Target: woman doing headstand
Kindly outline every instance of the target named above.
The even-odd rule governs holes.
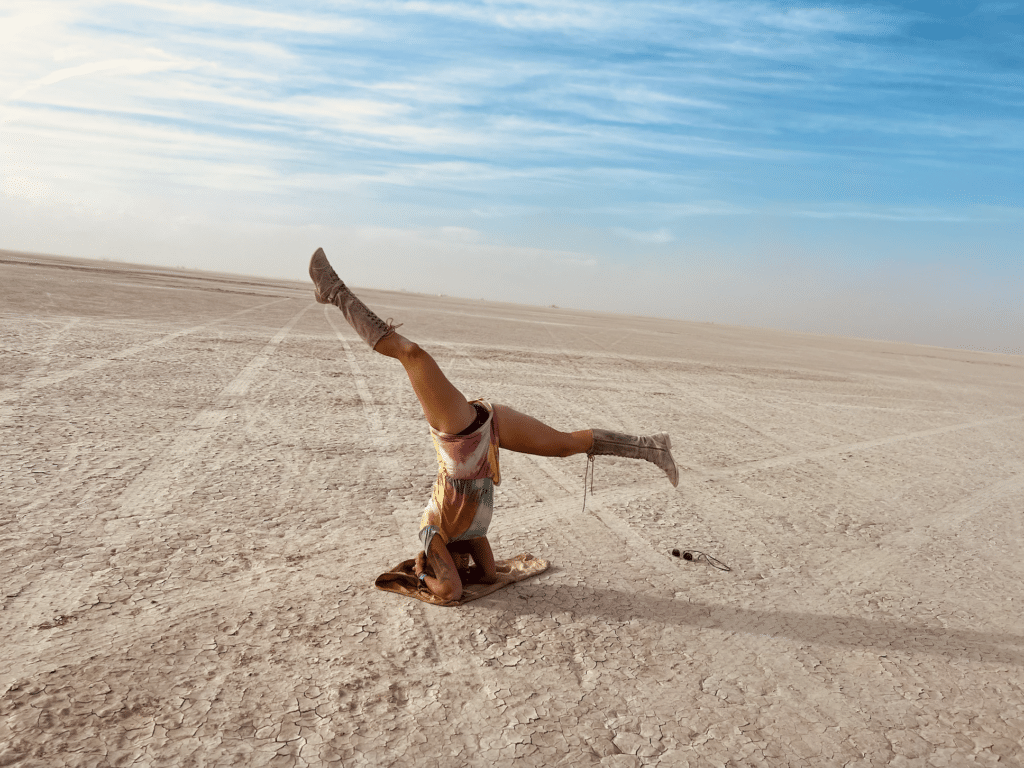
[[[483,582],[492,583],[496,580],[495,561],[486,535],[493,511],[493,486],[500,483],[498,448],[539,456],[564,457],[580,454],[611,455],[647,460],[662,469],[676,486],[679,474],[670,451],[671,443],[667,432],[649,436],[634,436],[596,429],[562,432],[512,408],[482,400],[468,401],[447,378],[430,355],[368,309],[339,279],[322,249],[317,249],[309,264],[317,302],[338,306],[353,329],[374,351],[398,360],[404,367],[427,420],[438,458],[439,472],[421,522],[420,538],[424,550],[417,555],[415,573],[432,593],[449,602],[460,599],[463,587],[452,554],[469,554],[483,573]]]

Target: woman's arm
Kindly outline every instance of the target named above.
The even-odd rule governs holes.
[[[492,550],[486,537],[479,537],[468,540],[469,550],[474,561],[482,570],[484,574],[480,578],[481,583],[491,584],[497,581],[496,567]]]

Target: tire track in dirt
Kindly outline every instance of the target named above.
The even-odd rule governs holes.
[[[728,408],[718,404],[709,398],[690,391],[688,396],[704,405],[708,410],[717,413],[720,418],[738,425],[761,438],[770,445],[774,445],[789,450],[794,450],[797,446],[792,442],[767,433],[746,419],[739,416]]]
[[[935,513],[935,518],[941,518],[940,526],[951,527],[963,520],[969,519],[987,510],[1004,497],[1017,493],[1024,492],[1024,466],[1019,466],[1017,474],[988,486],[965,497]],[[1021,516],[1017,516],[1018,524]],[[1018,509],[1024,509],[1024,505]]]
[[[991,589],[986,585],[1024,576],[1024,561],[1021,557],[1021,542],[1024,535],[1024,516],[1019,512],[1024,506],[1024,465],[1019,473],[973,492],[919,520],[918,525],[904,532],[889,532],[884,548],[867,548],[860,551],[856,562],[835,566],[834,577],[836,583],[859,583],[865,572],[882,573],[900,573],[900,566],[914,560],[913,574],[902,577],[927,583],[946,585],[946,589],[960,598],[971,596],[981,605],[993,600]],[[1002,518],[1002,526],[987,515],[1003,503],[1011,512],[1009,519]]]
[[[907,441],[952,433],[959,431],[1024,419],[1024,413],[1015,415],[993,418],[939,427],[864,441],[842,444],[823,449],[801,452],[744,463],[720,469],[707,469],[701,470],[707,477],[722,478],[734,477],[753,471],[793,465],[810,460],[829,457],[852,451],[868,450],[878,447],[891,445]]]
[[[975,515],[995,506],[1001,497],[1021,490],[1024,485],[1024,467],[1017,465],[1016,469],[1018,474],[973,493],[935,513],[934,518],[942,520],[935,527],[950,533],[963,522],[973,519],[982,520],[982,515]],[[912,369],[934,389],[942,399],[961,412],[975,402],[979,394],[990,404],[994,398],[976,386],[961,386],[954,388],[952,384],[940,383],[937,376],[944,371],[935,363],[926,363],[928,371],[922,371],[922,366],[910,359],[910,355],[903,355],[901,359],[904,365]],[[999,532],[1005,535],[1005,540],[1021,542],[1022,514],[1013,514],[1012,509],[1010,519],[1001,521],[1011,530]],[[988,433],[989,440],[1002,446],[1003,456],[1013,455],[1014,446],[1007,435],[998,435],[994,429]],[[1006,560],[1011,566],[1020,570],[1022,565],[1019,551]],[[1000,521],[989,517],[984,517],[991,527],[999,528]],[[1019,504],[1016,509],[1024,509],[1024,504]],[[925,528],[933,527],[926,522]]]
[[[828,409],[829,418],[822,418],[811,415],[806,403],[794,401],[790,398],[779,396],[769,398],[767,390],[758,390],[756,399],[746,389],[730,388],[730,396],[740,400],[750,409],[761,408],[771,408],[788,416],[791,421],[801,421],[807,424],[812,423],[819,428],[819,432],[828,431],[840,439],[851,440],[860,437],[852,429],[838,424],[832,411],[839,408],[873,409],[892,413],[893,409],[872,406],[846,405],[818,401],[812,407]],[[797,407],[791,407],[783,403],[788,400],[797,403]],[[951,411],[941,415],[956,416],[962,415]],[[819,435],[806,429],[807,434],[817,438]]]
[[[194,327],[178,330],[154,340],[130,347],[102,358],[94,359],[66,371],[39,377],[22,383],[15,387],[0,393],[0,403],[16,400],[29,392],[57,384],[78,376],[93,372],[113,362],[125,359],[154,347],[160,346],[183,336],[192,334],[234,317],[259,310],[284,301],[292,301],[288,298],[282,298],[242,310]]]
[[[395,477],[399,470],[399,462],[394,457],[382,415],[367,384],[367,378],[358,362],[348,338],[342,333],[336,320],[333,306],[329,305],[324,308],[325,317],[342,347],[359,397],[364,416],[368,427],[366,435],[373,445],[375,461],[383,477]],[[399,517],[398,510],[394,510],[393,516],[396,528],[404,540],[414,539],[417,531],[411,531],[407,522]]]
[[[459,310],[449,310],[444,313],[447,317],[460,317],[488,320],[492,321],[503,320],[516,324],[524,324],[567,327],[589,328],[591,326],[559,320],[543,320],[510,316],[487,313],[482,313]],[[373,301],[376,310],[392,309],[402,311],[408,310],[408,305],[389,303],[385,300]]]
[[[307,305],[282,327],[260,352],[225,386],[210,406],[198,414],[173,441],[163,454],[126,488],[121,496],[114,519],[119,524],[132,516],[124,513],[131,509],[144,508],[151,499],[163,497],[180,476],[182,467],[193,457],[199,454],[203,446],[222,423],[231,416],[238,402],[244,398],[259,372],[269,361],[278,346],[313,305]]]
[[[962,408],[965,403],[977,403],[980,397],[989,403],[993,403],[995,399],[992,394],[975,385],[970,384],[965,381],[959,383],[956,394],[950,393],[953,388],[952,383],[940,383],[939,379],[944,374],[948,375],[948,369],[944,369],[938,362],[917,363],[912,360],[910,355],[904,354],[899,357],[899,362],[914,372],[919,380],[923,381],[945,400]],[[963,361],[943,360],[946,364]]]
[[[997,541],[1015,549],[1004,561],[1017,571],[1024,573],[1024,564],[1020,557],[1021,538],[1024,533],[1024,478],[1024,466],[1017,466],[1018,473],[967,495],[953,503],[936,511],[922,526],[903,539],[900,543],[916,548],[939,533],[944,533],[952,540],[960,540],[959,531],[965,524],[981,529],[979,535],[968,537],[971,541],[988,540],[988,546],[993,546]],[[1001,520],[992,516],[997,505],[1004,501],[1009,501],[1010,518]],[[989,555],[977,548],[975,553],[983,558]],[[1015,505],[1012,501],[1015,496],[1019,497]],[[1007,526],[1000,526],[1000,521]]]
[[[100,514],[78,534],[81,540],[101,542],[103,547],[122,551],[136,549],[133,538],[147,538],[149,530],[160,530],[170,503],[170,491],[219,426],[233,415],[236,404],[244,397],[261,369],[267,364],[279,345],[309,309],[316,305],[307,305],[284,325],[260,351],[224,388],[212,404],[180,429],[167,448],[123,490],[113,510]],[[9,668],[0,675],[0,689],[19,676],[29,674],[30,659],[39,660],[55,636],[51,634],[41,641],[8,656]],[[97,651],[110,645],[111,637],[85,646],[78,643],[77,633],[69,632],[60,637],[64,654]],[[65,594],[77,594],[79,600],[89,592],[106,588],[95,577],[82,581],[69,572],[66,576]],[[190,613],[201,611],[218,602],[222,593],[218,591],[208,595],[205,601],[183,601]],[[23,625],[33,620],[42,606],[30,600],[19,606]],[[9,614],[6,621],[18,624],[18,618]],[[44,654],[52,659],[52,652]]]
[[[54,349],[64,335],[82,322],[82,318],[78,317],[72,317],[64,324],[59,328],[54,330],[45,341],[39,344],[38,350],[33,350],[30,354],[37,358],[37,369],[44,370],[50,367],[52,360],[52,354]]]

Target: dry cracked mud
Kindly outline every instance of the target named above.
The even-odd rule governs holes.
[[[374,576],[416,551],[416,530],[436,466],[420,410],[399,365],[364,348],[335,309],[314,304],[309,286],[297,283],[2,252],[0,258],[0,759],[2,766],[796,766],[1024,766],[1024,357],[377,291],[360,294],[427,348],[464,393],[508,404],[559,427],[671,432],[682,477],[676,490],[650,465],[599,457],[594,491],[582,509],[584,458],[549,459],[506,453],[491,538],[498,557],[528,551],[553,562],[549,572],[458,609],[436,608],[372,589]],[[671,557],[672,547],[703,550],[731,566],[728,572]]]

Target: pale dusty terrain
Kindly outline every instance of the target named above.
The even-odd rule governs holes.
[[[1024,764],[1024,357],[372,291],[362,298],[430,350],[464,393],[506,403],[566,430],[597,426],[633,432],[670,430],[683,476],[676,490],[649,464],[599,457],[594,494],[581,512],[585,458],[542,459],[505,452],[492,540],[498,557],[528,551],[553,562],[550,572],[461,608],[439,608],[376,591],[373,577],[416,551],[418,519],[436,468],[426,427],[400,365],[363,347],[335,309],[316,305],[306,284],[0,253],[0,766],[419,766],[684,765],[1017,766]],[[672,547],[704,550],[733,567],[729,573],[670,557]]]

